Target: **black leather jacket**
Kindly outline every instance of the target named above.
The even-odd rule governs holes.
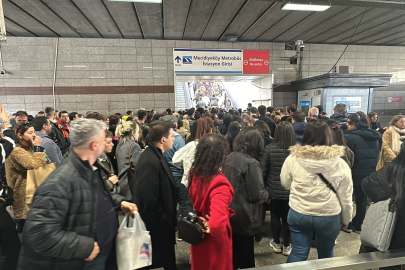
[[[262,174],[262,170],[259,161],[246,153],[241,152],[237,152],[230,155],[224,173],[227,178],[233,186],[235,192],[234,197],[229,207],[235,211],[235,215],[230,219],[233,233],[237,235],[244,235],[249,236],[253,235],[259,231],[263,223],[263,203],[269,199],[269,190],[265,189]]]
[[[90,166],[86,166],[72,150],[65,163],[57,167],[37,190],[24,227],[22,247],[19,263],[19,269],[26,270],[83,269],[85,259],[89,257],[94,247],[94,235],[97,223],[97,211],[98,207],[97,184],[98,180]],[[114,206],[119,206],[124,198],[119,195],[109,193]],[[101,177],[106,180],[103,173]],[[98,167],[98,173],[102,173]]]

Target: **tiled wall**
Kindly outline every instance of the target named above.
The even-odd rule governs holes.
[[[284,50],[284,43],[261,43],[257,42],[235,43],[208,41],[141,40],[125,39],[85,39],[59,38],[56,79],[56,108],[60,110],[76,111],[83,113],[89,110],[96,110],[106,114],[117,112],[123,113],[126,109],[153,108],[161,111],[175,105],[172,50],[175,48],[238,49],[270,50],[270,73],[274,74],[274,84],[281,84],[296,77],[294,66],[289,64],[289,59],[295,52]],[[7,42],[1,45],[6,75],[0,75],[0,100],[9,111],[24,109],[33,113],[53,104],[52,87],[57,39],[53,38],[8,37]],[[405,47],[349,46],[339,65],[350,65],[354,73],[381,73],[394,72],[405,68]],[[303,78],[327,73],[346,47],[342,45],[328,45],[306,44],[303,62]],[[274,92],[274,106],[283,106],[293,102],[296,97],[294,93],[280,93]],[[380,93],[376,88],[374,102],[380,107],[389,103],[379,99],[387,93]],[[400,84],[396,89],[396,96],[404,94]],[[388,104],[387,107],[403,106],[404,102],[397,105]]]

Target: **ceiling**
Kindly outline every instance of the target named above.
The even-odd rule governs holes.
[[[285,42],[302,40],[306,43],[347,44],[384,45],[405,46],[405,1],[395,0],[388,1],[380,0],[330,0],[332,7],[324,12],[290,11],[281,10],[282,0],[163,0],[163,4],[116,2],[105,0],[3,0],[3,7],[7,32],[9,36],[98,38],[151,39],[225,41],[230,36],[236,36],[240,42],[254,41],[259,42]]]
[[[176,74],[176,82],[180,82],[211,81],[232,82],[249,82],[269,77],[269,75],[265,76],[266,75],[244,75],[246,76],[240,75],[228,75],[230,74],[222,75],[214,75],[216,76],[200,74],[191,76],[187,75],[182,75]]]

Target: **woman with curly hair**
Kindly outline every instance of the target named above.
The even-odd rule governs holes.
[[[235,210],[235,215],[231,218],[233,245],[233,263],[234,269],[255,268],[254,249],[254,235],[259,231],[263,224],[264,207],[263,203],[269,199],[269,191],[264,186],[260,161],[264,147],[264,141],[261,134],[253,127],[245,127],[240,132],[236,138],[234,144],[234,153],[230,155],[224,173],[232,185],[234,189],[238,191],[235,195],[230,207]]]
[[[234,189],[225,176],[221,171],[226,165],[226,160],[229,153],[228,145],[225,139],[222,135],[212,134],[208,134],[201,139],[197,146],[194,163],[189,178],[189,194],[196,213],[204,223],[205,237],[198,246],[191,246],[191,262],[193,270],[212,270],[216,269],[227,270],[234,270],[232,260],[232,230],[229,219],[235,213],[229,207],[234,195]]]

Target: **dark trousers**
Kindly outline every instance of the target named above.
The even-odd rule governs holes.
[[[234,269],[236,269],[255,268],[254,249],[254,236],[245,236],[233,234],[232,236],[233,240],[233,259]]]
[[[290,231],[289,226],[287,221],[288,213],[290,209],[288,200],[272,199],[269,204],[271,217],[271,228],[273,236],[275,243],[280,244],[280,236],[283,231],[283,244],[285,247],[289,246],[291,242],[290,239]]]
[[[182,217],[187,216],[188,212],[188,203],[189,201],[188,190],[185,186],[185,185],[181,183],[182,177],[183,176],[174,176],[174,180],[176,185],[176,188],[178,196],[179,212],[179,216],[181,215]]]
[[[17,269],[17,265],[20,249],[20,240],[16,231],[14,223],[11,217],[2,203],[0,203],[0,269],[14,270]]]
[[[364,220],[366,212],[367,204],[367,197],[363,192],[361,186],[361,181],[356,180],[358,181],[354,181],[354,191],[356,206],[356,214],[352,221],[353,226],[355,230],[360,231],[361,231],[361,226]]]

